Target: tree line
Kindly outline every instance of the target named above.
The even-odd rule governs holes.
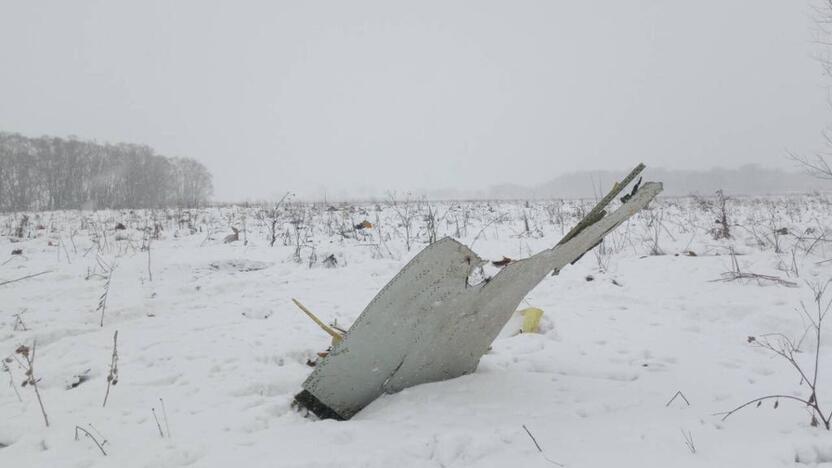
[[[190,158],[178,158],[159,155],[149,146],[132,144],[104,144],[72,138],[42,137],[32,138],[13,133],[0,132],[0,212],[35,210],[185,207],[194,207],[204,205],[213,192],[212,177],[203,164]]]

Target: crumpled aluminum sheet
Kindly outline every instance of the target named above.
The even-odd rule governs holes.
[[[543,251],[531,257],[510,263],[491,279],[474,286],[469,285],[468,276],[484,261],[466,246],[448,237],[427,247],[414,257],[371,301],[343,338],[319,364],[302,387],[317,400],[311,409],[327,407],[326,415],[349,419],[383,393],[392,393],[418,384],[449,379],[473,372],[484,354],[526,295],[552,271],[558,271],[594,247],[606,234],[647,205],[662,189],[661,183],[650,182],[643,185],[633,197],[615,211],[588,227],[566,243]]]

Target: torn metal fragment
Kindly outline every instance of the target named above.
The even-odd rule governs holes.
[[[296,396],[296,402],[322,418],[349,419],[383,393],[393,393],[417,384],[449,379],[473,372],[480,360],[525,296],[550,273],[570,264],[600,242],[605,235],[647,205],[663,189],[660,183],[648,182],[643,185],[621,206],[609,215],[595,213],[592,222],[584,222],[558,245],[528,258],[509,262],[491,280],[475,285],[469,284],[468,276],[485,262],[466,246],[448,237],[428,246],[413,258],[372,300],[345,335],[319,363],[303,385],[303,391]],[[615,186],[619,191],[625,184]]]

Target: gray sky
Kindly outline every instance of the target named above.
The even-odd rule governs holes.
[[[814,59],[812,9],[802,0],[478,1],[293,1],[34,1],[0,0],[0,129],[35,136],[44,134],[149,144],[162,154],[187,156],[202,160],[214,174],[217,200],[266,197],[289,190],[311,195],[365,194],[369,191],[448,188],[475,189],[502,182],[537,183],[574,170],[628,167],[640,159],[653,166],[690,169],[753,163],[789,168],[784,151],[810,152],[821,148],[820,131],[832,121],[822,69]]]

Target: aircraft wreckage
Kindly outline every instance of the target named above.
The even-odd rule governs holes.
[[[486,262],[466,246],[451,238],[445,238],[428,246],[414,257],[373,299],[342,338],[334,339],[331,351],[321,360],[303,385],[303,389],[295,398],[295,403],[322,418],[349,419],[382,394],[393,393],[418,384],[449,379],[474,372],[480,360],[525,296],[549,274],[556,274],[565,266],[576,261],[601,242],[605,235],[642,209],[662,191],[662,184],[656,182],[638,183],[621,198],[622,205],[608,215],[605,209],[625,187],[632,183],[645,166],[639,165],[605,197],[555,246],[528,258],[508,262],[494,277],[475,285],[470,284],[469,276]]]

